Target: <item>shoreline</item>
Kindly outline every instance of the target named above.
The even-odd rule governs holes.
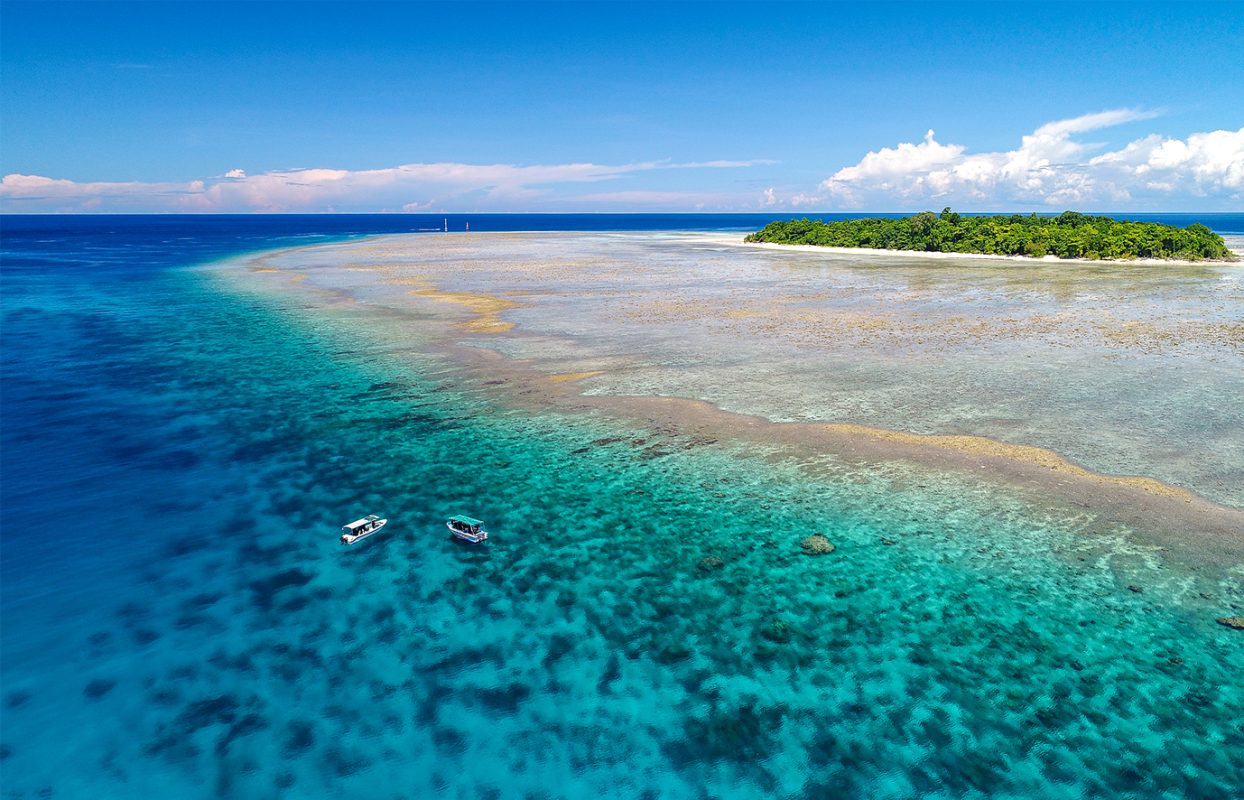
[[[1132,259],[1102,259],[1064,258],[1049,255],[1041,257],[993,254],[841,247],[763,242],[748,242],[724,236],[712,243],[757,249],[837,255],[856,255],[870,257],[906,257],[918,259],[961,259],[1007,261],[1041,265],[1054,264],[1121,265],[1156,266],[1162,265],[1177,266],[1229,266],[1244,267],[1244,260],[1203,259],[1197,260],[1142,258]]]
[[[1096,513],[1102,525],[1119,522],[1155,546],[1181,544],[1179,558],[1199,567],[1244,563],[1244,509],[1221,505],[1190,490],[1146,476],[1106,474],[1090,470],[1051,450],[1033,445],[1008,443],[978,435],[926,435],[844,422],[780,422],[726,410],[704,400],[670,396],[584,395],[580,383],[605,373],[605,369],[551,374],[536,369],[529,361],[512,358],[490,348],[469,344],[480,336],[498,333],[499,313],[511,306],[503,298],[438,289],[428,280],[420,279],[407,294],[451,312],[450,317],[436,323],[431,349],[466,371],[466,380],[480,384],[503,405],[532,411],[599,412],[667,434],[684,434],[715,441],[722,438],[748,443],[778,446],[792,454],[832,456],[874,464],[897,461],[934,469],[946,469],[1008,489],[1012,489],[1039,502]],[[263,255],[235,261],[256,277],[286,279],[290,288],[311,289],[318,295],[362,306],[351,294],[305,284],[299,271],[266,267]],[[367,307],[373,313],[399,321],[406,315],[399,309]]]

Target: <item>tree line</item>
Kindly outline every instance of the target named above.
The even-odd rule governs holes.
[[[1104,216],[1092,216],[1070,211],[1055,216],[1029,215],[964,216],[947,208],[940,214],[925,212],[899,219],[867,218],[828,222],[806,219],[773,222],[747,237],[745,241],[826,246],[1043,257],[1049,255],[1065,258],[1114,259],[1151,258],[1197,260],[1236,260],[1221,237],[1200,223],[1183,228],[1158,223],[1123,221]]]

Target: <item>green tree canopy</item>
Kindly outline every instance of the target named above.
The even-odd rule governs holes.
[[[946,208],[939,214],[926,212],[898,219],[866,218],[829,222],[806,219],[774,222],[745,240],[772,243],[998,255],[1056,256],[1061,258],[1116,259],[1150,258],[1192,260],[1236,260],[1219,235],[1200,223],[1183,228],[1155,223],[1126,221],[1068,211],[1056,216],[1031,215],[965,216]]]

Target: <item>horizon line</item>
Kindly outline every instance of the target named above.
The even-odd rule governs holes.
[[[0,211],[0,216],[186,216],[195,217],[238,216],[415,216],[516,215],[539,216],[574,215],[650,215],[718,216],[737,215],[764,216],[791,216],[825,214],[846,214],[864,216],[879,214],[916,214],[928,212],[931,208],[918,211],[908,210],[882,211],[878,210],[862,211],[746,211],[446,211],[424,212],[390,211],[179,211]],[[960,211],[950,208],[954,213],[977,215],[1026,214],[1055,215],[1069,211],[1085,214],[1205,214],[1244,215],[1244,211],[1221,210],[1167,211],[1119,210],[1085,210],[1065,209],[1061,211],[1011,210]]]

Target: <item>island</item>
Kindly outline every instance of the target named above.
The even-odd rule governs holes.
[[[828,222],[806,219],[773,222],[745,238],[745,242],[911,251],[1102,260],[1153,259],[1202,261],[1206,260],[1235,261],[1237,257],[1218,235],[1200,223],[1183,228],[1158,223],[1127,221],[1069,211],[1056,215],[963,215],[946,208],[939,214],[925,212],[902,218],[863,218]]]

